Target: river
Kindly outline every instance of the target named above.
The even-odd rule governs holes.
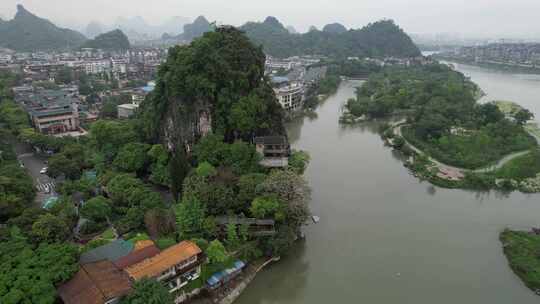
[[[538,303],[540,298],[522,284],[507,265],[498,236],[505,227],[524,229],[540,225],[540,196],[515,193],[508,195],[445,189],[434,187],[411,176],[400,160],[389,148],[385,147],[377,132],[377,123],[368,123],[352,127],[343,127],[338,124],[341,105],[352,96],[358,83],[344,82],[336,93],[317,109],[317,117],[300,119],[289,125],[288,130],[293,148],[308,150],[313,158],[306,175],[313,190],[311,207],[313,214],[321,216],[321,222],[308,227],[306,240],[298,244],[291,254],[261,272],[236,303],[240,304],[337,303],[413,303],[417,304],[464,303]],[[470,66],[456,65],[457,69],[469,76],[483,88],[488,98],[513,100],[532,110],[540,118],[540,77],[506,74]]]

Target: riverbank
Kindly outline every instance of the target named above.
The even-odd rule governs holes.
[[[538,252],[540,249],[540,230],[534,229],[531,231],[514,231],[506,229],[500,235],[500,240],[502,244],[504,254],[508,260],[508,264],[515,274],[524,282],[526,286],[532,290],[538,295],[540,295],[540,259]]]
[[[438,60],[444,61],[448,61],[489,69],[505,72],[515,73],[536,74],[540,74],[540,67],[535,67],[523,66],[510,63],[505,63],[499,62],[501,63],[491,62],[478,62],[470,60],[464,60],[460,58],[456,58],[437,54],[432,56]]]
[[[280,257],[272,257],[267,259],[262,259],[249,263],[244,270],[240,274],[225,285],[214,291],[201,293],[197,296],[185,302],[188,304],[233,304],[235,301],[255,278],[257,274],[270,264],[274,262],[279,261]]]
[[[449,165],[436,159],[412,143],[402,132],[402,128],[406,126],[406,121],[403,119],[392,124],[384,131],[382,136],[385,142],[408,157],[405,164],[416,177],[430,182],[435,185],[447,188],[456,188],[486,190],[495,189],[505,191],[517,190],[527,193],[533,193],[540,192],[540,156],[528,150],[514,152],[506,155],[491,165],[477,169],[470,169]],[[535,135],[531,131],[531,136]]]

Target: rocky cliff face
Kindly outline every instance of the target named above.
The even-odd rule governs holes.
[[[168,61],[161,66],[155,93],[143,106],[143,118],[148,131],[167,145],[169,150],[189,154],[198,140],[210,132],[223,134],[226,140],[231,142],[237,139],[251,141],[254,136],[267,135],[285,135],[282,110],[275,97],[273,92],[264,75],[264,65],[265,57],[260,48],[255,47],[243,33],[232,27],[221,27],[214,32],[206,33],[202,38],[195,40],[190,46],[179,46],[170,50]]]

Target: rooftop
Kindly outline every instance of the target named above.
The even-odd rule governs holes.
[[[261,137],[256,137],[254,138],[254,142],[257,144],[276,145],[287,144],[287,140],[285,136],[263,136]]]
[[[59,295],[65,304],[103,304],[110,300],[127,294],[131,289],[131,284],[128,276],[116,267],[109,261],[104,260],[102,261],[82,265],[80,269],[73,278],[62,285],[58,289]]]
[[[153,257],[160,253],[160,250],[155,246],[151,240],[151,244],[148,246],[138,249],[123,257],[122,257],[113,263],[120,269],[124,269],[139,263],[146,259]]]
[[[95,262],[101,260],[108,260],[113,262],[127,255],[132,251],[134,247],[132,243],[119,239],[108,244],[101,246],[89,251],[82,254],[80,258],[80,263],[83,264]]]
[[[125,269],[131,278],[138,280],[147,277],[156,277],[173,266],[179,264],[184,261],[188,260],[188,259],[201,253],[201,249],[194,243],[190,241],[182,241],[182,242],[166,249],[153,257],[144,260]]]

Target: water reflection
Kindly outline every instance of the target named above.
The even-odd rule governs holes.
[[[253,294],[249,295],[242,295],[239,300],[245,303],[296,303],[302,296],[305,290],[309,268],[309,261],[305,258],[306,248],[306,243],[302,241],[297,243],[289,255],[285,256],[278,262],[270,265],[262,271],[267,274],[262,280],[259,275],[251,284],[249,288],[266,288],[277,291],[266,295]],[[285,276],[277,275],[287,270],[288,275]]]

